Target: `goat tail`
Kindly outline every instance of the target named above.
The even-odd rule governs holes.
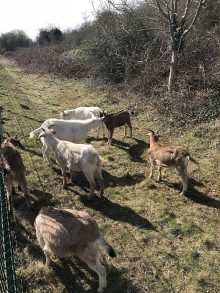
[[[38,134],[39,134],[42,128],[43,127],[40,127],[36,129],[31,132],[30,131],[29,138],[33,138]]]
[[[109,245],[103,237],[101,234],[101,238],[100,236],[98,243],[101,248],[105,249],[109,256],[113,258],[116,257],[116,254],[114,250],[111,245]]]

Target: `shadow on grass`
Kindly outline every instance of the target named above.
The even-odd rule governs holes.
[[[102,170],[102,174],[104,182],[105,187],[128,186],[132,186],[144,180],[145,180],[145,175],[140,173],[141,174],[136,174],[132,175],[128,173],[121,176],[116,176],[112,175],[105,170]],[[89,184],[87,180],[82,172],[75,172],[73,178],[74,178],[73,185],[76,185],[80,187],[84,190],[88,189],[89,188]],[[52,168],[56,173],[57,175],[62,176],[61,170],[54,166]],[[67,174],[68,182],[70,182],[70,175],[68,171]],[[95,185],[98,187],[98,184]]]
[[[220,201],[208,196],[203,193],[199,191],[191,184],[190,184],[186,195],[184,196],[191,200],[199,204],[218,209],[220,209]],[[172,188],[180,191],[181,193],[181,184],[179,183],[171,183],[163,181],[163,183]],[[188,182],[192,183],[197,186],[204,186],[203,184],[191,178]]]
[[[113,138],[112,143],[112,145],[127,152],[130,155],[131,159],[132,160],[130,161],[143,163],[147,161],[141,158],[141,157],[144,152],[148,147],[149,149],[149,144],[142,140],[141,140],[134,138],[133,139],[136,143],[137,144],[132,144],[119,140]],[[95,137],[88,137],[86,140],[87,143],[91,143],[92,141],[97,140]],[[107,143],[107,138],[99,139],[99,140],[103,140],[106,141],[106,145]]]
[[[65,287],[65,293],[74,293],[72,292],[82,293],[87,292],[92,293],[96,293],[99,285],[98,276],[95,272],[88,268],[88,266],[78,258],[74,258],[74,260],[64,260],[57,262],[53,262],[51,266],[61,282]],[[106,269],[107,273],[107,288],[103,291],[106,293],[125,293],[129,292],[132,293],[140,291],[130,280],[128,280],[122,276],[123,274],[114,267],[106,265],[104,262],[102,262]],[[91,289],[85,290],[82,283],[86,282]],[[87,277],[87,271],[90,271],[91,277]]]
[[[145,176],[143,173],[135,174],[132,175],[128,173],[120,176],[116,176],[112,175],[105,170],[102,170],[102,173],[104,181],[105,187],[126,186],[133,186],[138,183],[139,183],[144,180],[145,180]]]
[[[147,148],[149,148],[149,144],[142,140],[137,139],[133,138],[133,140],[137,143],[132,145],[119,140],[113,139],[113,145],[125,151],[127,151],[130,156],[132,161],[136,162],[140,162],[143,163],[147,161],[141,158],[142,155]]]
[[[92,199],[87,198],[89,197],[83,196],[81,194],[80,198],[82,203],[86,206],[93,209],[98,211],[106,217],[107,217],[115,221],[124,222],[143,229],[156,230],[154,226],[151,223],[151,222],[141,216],[134,211],[130,208],[126,206],[122,206],[117,203],[115,203],[111,201],[104,197],[102,198],[94,196]]]
[[[193,187],[190,187],[188,193],[187,191],[186,197],[199,204],[218,209],[220,209],[220,201],[210,197],[202,193]]]
[[[51,193],[50,193],[36,189],[34,189],[29,191],[32,204],[31,202],[31,206],[30,210],[27,206],[26,202],[22,193],[19,194],[19,197],[17,194],[13,199],[13,204],[15,208],[14,209],[19,218],[23,218],[27,220],[32,224],[34,224],[34,221],[38,213],[43,206],[53,206],[56,204],[56,200]]]

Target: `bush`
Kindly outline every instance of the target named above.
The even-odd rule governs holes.
[[[0,37],[0,52],[3,53],[9,51],[14,51],[18,48],[21,47],[29,47],[32,43],[31,39],[22,31],[20,30],[15,30],[10,32],[2,34]]]

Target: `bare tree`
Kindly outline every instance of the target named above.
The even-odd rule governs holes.
[[[161,0],[156,0],[156,6],[159,12],[162,16],[165,23],[169,28],[171,57],[169,78],[168,83],[168,92],[171,93],[175,87],[176,77],[176,70],[178,62],[178,57],[183,49],[183,45],[186,37],[192,29],[200,13],[202,8],[207,0]]]

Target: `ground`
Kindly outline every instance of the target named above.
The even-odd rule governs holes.
[[[132,118],[133,129],[133,138],[123,138],[123,128],[115,130],[113,146],[108,146],[106,139],[95,140],[95,132],[90,132],[87,142],[92,143],[103,158],[107,161],[103,167],[103,174],[105,185],[105,198],[100,198],[98,194],[92,199],[88,199],[88,184],[82,173],[76,174],[74,185],[69,185],[68,190],[62,190],[62,179],[58,166],[51,170],[43,161],[41,151],[41,142],[37,139],[29,139],[29,133],[40,125],[47,118],[58,117],[61,110],[84,105],[89,106],[99,106],[108,111],[119,110],[131,105],[130,101],[108,92],[101,87],[97,87],[89,80],[60,79],[55,77],[26,73],[11,61],[2,57],[0,61],[0,105],[3,109],[2,115],[4,123],[4,129],[12,134],[18,133],[25,148],[21,153],[27,169],[27,179],[33,207],[29,210],[21,193],[17,192],[14,198],[15,213],[17,221],[13,223],[16,238],[15,245],[17,276],[24,292],[39,293],[96,292],[98,287],[98,277],[83,263],[77,259],[63,261],[56,258],[50,268],[45,267],[45,258],[36,240],[34,225],[34,219],[42,206],[70,207],[84,210],[94,217],[107,241],[111,244],[116,252],[117,257],[112,259],[102,252],[102,260],[107,270],[108,285],[105,293],[160,292],[220,292],[219,278],[220,250],[219,222],[220,194],[220,161],[219,152],[220,148],[219,135],[220,121],[218,120],[183,131],[176,131],[167,127],[166,122],[152,109],[147,105],[138,103]],[[192,156],[199,161],[199,167],[189,163],[190,188],[187,196],[181,196],[180,178],[173,169],[165,171],[162,183],[148,179],[149,172],[147,128],[161,129],[161,143],[187,146]]]

